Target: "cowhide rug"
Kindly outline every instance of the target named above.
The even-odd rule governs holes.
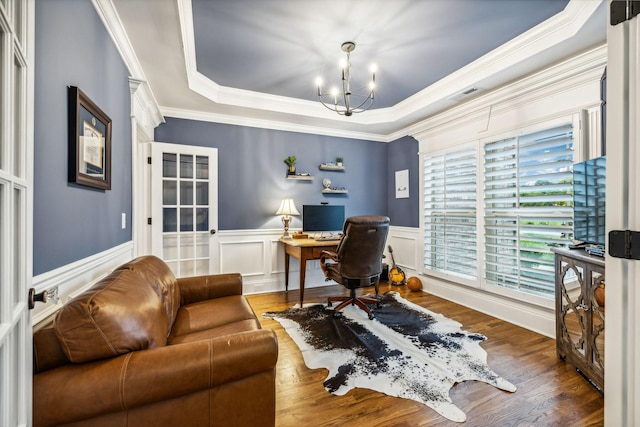
[[[381,296],[382,307],[374,309],[375,319],[369,320],[364,312],[356,307],[350,306],[343,310],[343,318],[333,319],[332,309],[320,304],[293,307],[281,312],[264,313],[263,317],[275,319],[280,323],[300,348],[306,365],[311,369],[326,368],[329,373],[324,385],[328,392],[342,396],[354,387],[368,388],[393,396],[411,399],[429,406],[448,419],[459,422],[466,421],[466,414],[451,401],[449,390],[456,383],[468,380],[476,380],[485,382],[503,390],[514,392],[516,387],[492,371],[486,364],[486,353],[479,344],[487,338],[480,334],[469,333],[461,330],[461,324],[442,315],[431,312],[402,298],[395,292],[388,292]]]

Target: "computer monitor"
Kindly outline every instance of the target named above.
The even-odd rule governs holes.
[[[345,207],[342,205],[303,205],[302,221],[303,231],[306,232],[341,232],[345,219]]]

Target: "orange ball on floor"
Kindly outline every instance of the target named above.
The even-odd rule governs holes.
[[[417,277],[413,276],[414,277],[410,277],[407,281],[407,287],[412,291],[420,291],[422,288],[422,284],[421,280]]]

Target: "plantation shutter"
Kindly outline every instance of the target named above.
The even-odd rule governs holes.
[[[490,143],[485,145],[484,194],[485,218],[485,281],[490,284],[513,288],[527,292],[550,295],[554,293],[554,259],[551,247],[563,247],[570,243],[573,237],[572,181],[573,147],[572,125],[568,124],[550,129]]]
[[[476,223],[477,183],[477,152],[475,148],[425,158],[424,165],[424,265],[428,269],[456,274],[471,278],[477,278],[477,227]]]

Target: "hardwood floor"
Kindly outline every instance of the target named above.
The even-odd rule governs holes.
[[[465,382],[455,385],[450,392],[453,402],[467,414],[467,422],[461,423],[451,422],[426,406],[410,400],[392,397],[366,389],[355,389],[343,396],[335,396],[328,393],[321,384],[328,373],[325,369],[310,370],[305,366],[298,348],[278,322],[260,317],[263,312],[281,310],[298,303],[298,291],[281,292],[248,296],[248,300],[260,318],[263,327],[275,330],[279,340],[276,393],[277,402],[276,426],[281,427],[336,426],[400,427],[427,426],[501,426],[604,426],[604,397],[569,365],[557,358],[554,340],[424,292],[409,292],[407,288],[381,284],[380,291],[396,290],[406,299],[460,322],[464,330],[483,334],[489,339],[481,345],[488,352],[488,363],[493,370],[518,388],[515,393],[508,393],[481,382]],[[327,296],[346,295],[348,291],[344,287],[337,285],[305,290],[305,302],[325,302]],[[373,292],[373,288],[358,291]]]

